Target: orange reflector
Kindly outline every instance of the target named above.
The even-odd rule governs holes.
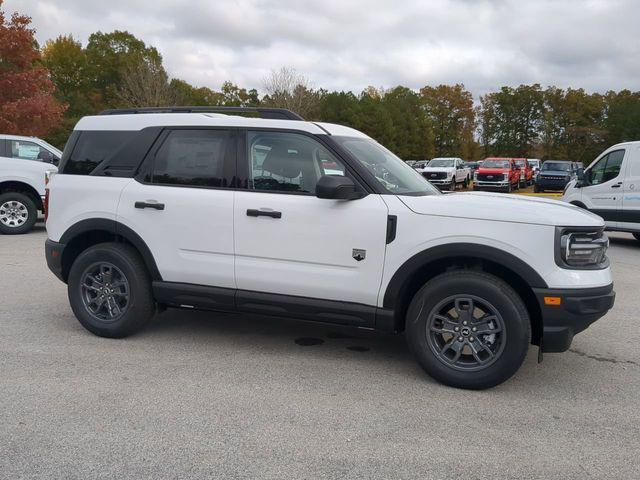
[[[561,297],[544,297],[544,301],[545,305],[557,306],[561,305],[562,301]]]

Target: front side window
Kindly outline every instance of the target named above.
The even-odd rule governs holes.
[[[203,187],[229,187],[225,173],[225,167],[228,163],[227,149],[230,145],[231,133],[226,130],[173,130],[167,136],[155,156],[151,182],[158,184]]]
[[[438,195],[442,193],[427,181],[423,176],[387,149],[369,137],[345,137],[335,136],[331,137],[356,158],[365,168],[371,172],[384,188],[391,193],[399,195]],[[427,166],[433,167],[433,160]]]
[[[250,180],[249,188],[260,191],[289,192],[315,194],[316,185],[319,178],[323,175],[346,175],[346,170],[342,162],[320,143],[305,135],[283,132],[248,132],[248,144]]]
[[[623,159],[624,159],[624,150],[618,150],[609,153],[603,157],[589,170],[588,178],[590,185],[598,185],[614,179],[619,175]]]
[[[41,161],[48,160],[52,155],[49,151],[33,142],[18,140],[9,140],[9,155],[11,158],[20,159]]]

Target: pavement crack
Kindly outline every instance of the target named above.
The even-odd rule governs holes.
[[[611,363],[616,364],[623,364],[632,365],[636,367],[640,367],[640,363],[630,360],[620,360],[613,358],[606,357],[597,355],[588,354],[577,349],[570,348],[569,351],[576,354],[580,356],[589,358],[599,362]]]

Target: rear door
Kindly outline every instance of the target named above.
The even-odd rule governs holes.
[[[640,231],[640,145],[635,144],[628,149],[628,158],[625,163],[625,174],[623,182],[623,198],[622,209],[619,220],[620,222],[619,227],[622,228]]]
[[[623,187],[622,174],[626,151],[623,147],[606,153],[593,164],[586,172],[587,184],[583,187],[582,198],[588,209],[604,219],[609,228],[619,228],[619,216],[622,209]]]
[[[151,251],[164,281],[230,288],[235,289],[233,247],[233,209],[234,193],[232,189],[235,172],[236,131],[232,129],[192,128],[177,128],[165,130],[145,160],[140,174],[136,179],[132,179],[123,190],[117,213],[117,221],[131,228],[144,240]],[[229,297],[232,304],[233,293]]]
[[[388,210],[380,195],[370,194],[361,199],[348,201],[316,198],[315,185],[321,175],[350,175],[345,163],[314,137],[292,132],[254,131],[247,134],[245,153],[238,160],[243,163],[239,168],[245,171],[247,190],[236,192],[235,207],[235,233],[236,277],[238,289],[371,305],[376,305],[384,261]]]

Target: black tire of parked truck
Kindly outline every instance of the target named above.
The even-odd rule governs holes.
[[[454,387],[468,389],[484,389],[493,387],[509,379],[519,368],[525,359],[531,339],[531,330],[529,314],[520,296],[504,281],[487,273],[475,271],[454,271],[439,275],[428,282],[415,294],[407,313],[405,334],[410,349],[423,369],[432,377],[442,383]]]
[[[0,233],[9,235],[16,234],[23,234],[29,232],[36,223],[38,214],[36,206],[31,197],[19,192],[7,192],[0,195]]]
[[[68,280],[68,295],[73,312],[81,324],[89,331],[99,336],[113,338],[122,338],[137,332],[144,327],[153,316],[155,308],[151,287],[151,280],[144,263],[139,255],[131,246],[121,243],[102,243],[91,247],[80,254],[72,265]]]

